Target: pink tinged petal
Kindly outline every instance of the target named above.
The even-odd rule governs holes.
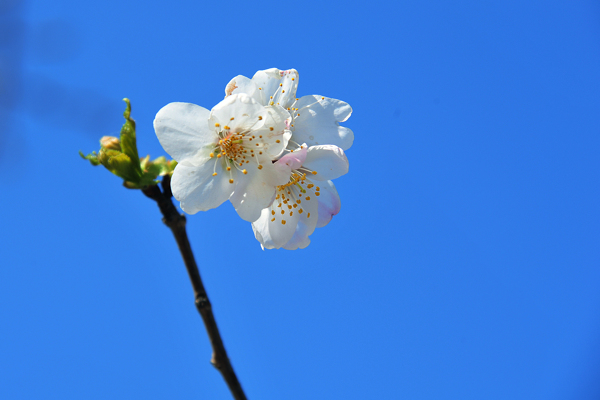
[[[299,99],[293,107],[299,109],[294,112],[294,127],[293,140],[299,143],[306,142],[309,146],[323,144],[330,144],[335,145],[345,150],[351,147],[354,139],[353,133],[350,129],[340,126],[338,122],[344,122],[349,118],[352,112],[352,108],[346,103],[342,101],[325,97],[314,95],[309,95]]]
[[[331,220],[333,216],[339,213],[341,206],[340,198],[334,185],[331,181],[326,181],[324,182],[319,182],[318,185],[320,189],[320,194],[318,202],[318,221],[316,227],[320,228],[328,224]]]
[[[223,170],[221,161],[210,162],[209,161],[200,166],[190,166],[178,164],[175,169],[171,181],[171,187],[174,197],[181,202],[181,206],[182,210],[189,214],[194,214],[200,211],[205,211],[217,207],[229,198],[234,189],[234,185],[229,183],[230,175]],[[215,171],[215,162],[220,163],[216,165],[217,176],[213,176],[213,171]],[[236,170],[232,175],[235,180],[236,174]]]
[[[299,169],[305,161],[307,155],[307,151],[306,147],[287,154],[280,158],[275,164],[285,164],[293,170],[295,169]]]
[[[274,68],[259,71],[253,76],[252,80],[259,88],[262,104],[267,105],[279,105],[285,108],[291,107],[295,99],[299,77],[298,72],[294,69],[284,71]]]
[[[264,107],[251,97],[243,93],[241,94],[235,94],[227,97],[214,107],[210,112],[209,125],[212,129],[219,130],[226,130],[238,133],[254,129],[263,125],[263,114],[266,114]]]
[[[310,179],[321,181],[331,180],[339,177],[347,173],[349,168],[348,160],[343,150],[337,146],[329,145],[320,145],[308,147],[306,159],[303,164],[303,167],[318,173],[310,176]]]
[[[242,75],[238,75],[229,82],[226,87],[225,92],[227,97],[233,94],[239,94],[243,93],[253,98],[258,102],[261,103],[261,99],[258,87],[252,80]]]
[[[218,141],[218,137],[214,131],[209,128],[208,121],[210,112],[205,108],[189,103],[170,103],[159,110],[154,120],[154,128],[159,141],[167,153],[177,161],[189,165],[194,165],[198,166],[204,163],[209,157],[209,153]]]
[[[262,210],[271,204],[275,196],[276,186],[284,183],[289,179],[290,173],[288,168],[286,177],[286,170],[282,168],[277,168],[270,162],[262,165],[263,169],[258,169],[256,165],[248,166],[246,175],[238,173],[239,178],[234,191],[229,199],[241,218],[247,221],[252,222],[256,221],[260,216]]]

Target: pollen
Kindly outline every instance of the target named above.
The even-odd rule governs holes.
[[[226,171],[230,171],[231,169],[232,168],[228,166],[226,169],[228,170]]]
[[[229,130],[230,128],[230,127],[226,125],[223,127],[225,130]]]
[[[262,165],[258,165],[258,168],[259,170],[263,168],[263,166]]]
[[[306,199],[308,202],[310,200],[310,196],[307,196]]]
[[[219,123],[215,123],[215,127],[220,127],[220,124]]]
[[[217,158],[221,158],[223,156],[220,154],[221,153],[217,154]]]
[[[280,143],[280,140],[276,140],[276,143]]]
[[[287,221],[283,220],[281,221],[284,226],[286,223],[286,222]]]
[[[317,196],[320,196],[320,192],[315,192],[316,197]]]
[[[275,217],[271,219],[271,222],[273,222],[277,219]]]
[[[317,174],[317,171],[312,171],[312,174],[315,175]]]
[[[285,90],[282,90],[282,93],[285,93]]]
[[[262,116],[258,116],[258,119],[261,120],[264,118]]]
[[[231,178],[229,181],[230,184],[233,184],[234,182],[233,178],[232,180]]]
[[[272,215],[275,215],[275,211],[273,210],[271,211]]]
[[[269,128],[271,132],[272,131],[275,129],[272,127]]]
[[[284,210],[281,210],[281,213],[282,215],[286,213],[285,212]]]
[[[234,117],[231,117],[230,120],[231,121],[235,119]]]
[[[311,212],[307,213],[307,218],[310,218],[310,213]]]
[[[301,214],[303,213],[303,209],[299,209],[301,210],[297,211]]]
[[[247,174],[247,170],[245,169],[243,169],[242,172],[243,174]]]
[[[213,176],[217,176],[217,173],[215,172],[211,175]]]
[[[210,158],[213,158],[214,156],[215,155],[211,152],[209,155]]]
[[[296,80],[294,79],[296,78],[291,78],[292,81]]]
[[[317,186],[315,190],[318,191],[320,190],[320,187]]]
[[[321,100],[324,100],[326,98],[322,97]]]

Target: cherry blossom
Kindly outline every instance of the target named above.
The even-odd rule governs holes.
[[[315,228],[325,226],[340,209],[340,200],[332,180],[348,172],[348,161],[342,149],[336,146],[329,145],[315,146],[308,147],[304,144],[299,148],[280,158],[274,165],[285,165],[291,169],[288,182],[278,186],[274,202],[262,211],[259,219],[251,224],[256,238],[264,249],[283,248],[293,250],[306,247],[310,242],[309,236],[314,232]]]
[[[348,128],[338,125],[350,117],[352,110],[348,103],[338,100],[318,95],[310,95],[296,98],[299,76],[297,71],[293,69],[283,71],[275,68],[259,71],[250,79],[241,75],[235,77],[227,85],[225,91],[226,97],[240,93],[245,93],[264,106],[280,106],[289,111],[291,118],[289,128],[292,132],[292,140],[298,144],[305,143],[309,146],[331,144],[346,150],[350,148],[354,139],[353,132]]]
[[[242,93],[229,96],[218,104],[210,111],[198,105],[187,103],[171,103],[162,108],[157,114],[154,121],[155,132],[162,146],[178,163],[173,173],[171,186],[174,197],[181,202],[181,208],[190,215],[217,207],[229,198],[241,218],[251,222],[256,221],[264,208],[270,206],[275,196],[276,188],[287,183],[290,176],[290,167],[284,163],[274,163],[287,146],[291,133],[288,129],[291,119],[290,114],[279,105],[264,106],[247,94]]]

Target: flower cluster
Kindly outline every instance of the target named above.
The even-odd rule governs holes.
[[[173,173],[171,184],[173,194],[185,212],[192,214],[214,208],[229,199],[241,218],[251,223],[256,238],[264,249],[282,248],[289,249],[305,248],[310,242],[309,237],[317,227],[325,226],[340,209],[340,200],[332,180],[348,172],[348,161],[344,153],[353,143],[353,131],[338,124],[350,118],[352,108],[343,101],[315,95],[296,98],[298,83],[298,73],[295,69],[284,71],[273,68],[257,72],[252,79],[242,76],[235,77],[225,87],[225,98],[211,110],[189,103],[169,103],[158,112],[154,121],[156,134],[162,146],[178,163]]]

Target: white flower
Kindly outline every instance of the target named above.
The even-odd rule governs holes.
[[[228,97],[211,110],[189,103],[171,103],[162,108],[155,117],[154,126],[158,139],[163,147],[178,163],[172,177],[171,186],[174,197],[181,202],[181,209],[190,214],[214,208],[229,199],[242,219],[252,222],[259,218],[263,209],[272,203],[277,186],[289,181],[290,167],[284,164],[274,164],[272,160],[276,159],[286,147],[291,134],[286,128],[290,122],[290,114],[280,106],[264,106],[246,94],[237,94]]]
[[[257,72],[251,79],[240,75],[232,79],[226,87],[226,98],[232,94],[245,93],[253,98],[263,105],[281,106],[290,112],[292,119],[289,127],[293,133],[292,140],[299,144],[304,142],[310,146],[324,144],[333,144],[345,150],[350,148],[354,139],[353,131],[338,124],[350,118],[353,109],[346,102],[318,95],[312,95],[296,98],[299,76],[295,69],[284,71],[273,68]]]
[[[307,247],[310,242],[309,236],[314,232],[315,228],[325,226],[340,209],[340,200],[332,180],[348,172],[348,161],[342,149],[333,145],[313,146],[307,148],[303,144],[300,148],[280,158],[274,165],[285,165],[292,169],[288,182],[278,186],[275,201],[268,207],[262,210],[260,218],[251,224],[256,238],[264,249],[284,248],[290,250]]]

